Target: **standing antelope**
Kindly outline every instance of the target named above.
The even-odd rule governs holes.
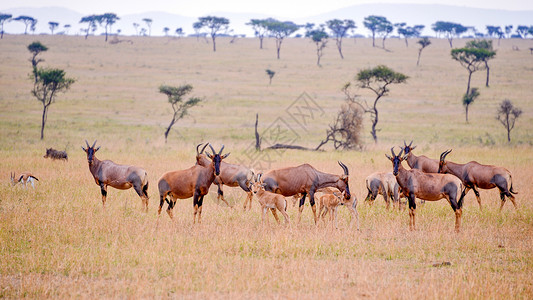
[[[510,199],[516,209],[517,208],[513,194],[517,194],[513,190],[511,173],[506,168],[489,165],[483,165],[473,161],[463,164],[459,164],[448,161],[445,161],[446,156],[453,150],[447,150],[442,153],[440,157],[439,168],[439,173],[448,173],[456,176],[461,179],[465,187],[462,197],[472,189],[476,196],[480,209],[482,209],[481,201],[479,193],[476,189],[476,187],[483,189],[491,189],[497,187],[500,192],[501,203],[500,210],[502,209],[506,200],[505,195]]]
[[[86,140],[87,149],[82,146],[81,148],[86,152],[88,161],[89,169],[95,180],[96,184],[100,186],[101,190],[103,207],[105,208],[107,193],[107,187],[110,186],[121,190],[125,190],[133,187],[141,199],[144,205],[146,211],[148,211],[148,206],[149,198],[147,194],[148,184],[148,179],[147,172],[143,169],[139,167],[133,166],[116,164],[110,160],[105,160],[101,161],[96,158],[95,154],[101,147],[95,148],[96,140],[91,147]]]
[[[29,182],[32,186],[32,188],[35,188],[34,183],[35,180],[39,181],[39,179],[37,178],[29,172],[25,172],[21,173],[18,177],[18,179],[16,179],[15,174],[13,171],[11,174],[10,172],[10,178],[12,186],[14,186],[19,183],[21,183],[24,188],[26,188],[26,183],[28,183]]]
[[[340,161],[338,162],[344,171],[344,175],[337,175],[321,172],[317,170],[309,164],[304,164],[299,166],[280,169],[270,171],[261,176],[261,181],[265,183],[265,190],[277,193],[287,197],[301,193],[302,197],[300,200],[298,218],[298,223],[300,223],[301,215],[305,201],[305,197],[309,194],[309,199],[313,212],[315,224],[317,223],[316,209],[314,195],[317,190],[326,187],[335,187],[341,191],[345,191],[345,199],[349,200],[352,196],[349,189],[349,175],[348,168]]]
[[[447,174],[441,174],[425,173],[415,169],[407,170],[403,168],[401,162],[407,159],[407,155],[402,157],[403,148],[398,155],[395,155],[393,148],[391,148],[392,157],[386,154],[384,155],[393,163],[393,174],[395,175],[404,195],[407,196],[409,205],[410,229],[415,231],[415,218],[416,208],[415,197],[429,201],[437,201],[441,199],[446,198],[450,204],[456,215],[455,230],[459,232],[461,223],[462,209],[464,194],[463,185],[460,179],[453,175]],[[457,199],[460,195],[459,201]]]
[[[248,204],[249,209],[251,209],[253,195],[251,189],[251,185],[255,177],[254,171],[243,166],[227,163],[222,161],[220,165],[220,175],[215,178],[214,183],[218,186],[217,200],[221,200],[229,206],[231,207],[224,197],[222,186],[225,185],[231,187],[239,187],[246,192],[248,196],[243,205],[243,209],[246,210]],[[198,149],[202,144],[197,145],[197,163],[206,166],[210,164],[211,160],[207,158],[203,151],[207,145],[207,143],[199,153]]]
[[[349,209],[352,216],[349,227],[351,227],[355,218],[357,221],[357,228],[359,231],[359,225],[357,213],[356,208],[357,203],[355,197],[347,200],[345,197],[345,192],[340,193],[336,191],[331,192],[327,190],[323,195],[319,196],[319,211],[318,216],[322,218],[325,223],[325,218],[326,214],[330,213],[330,221],[332,228],[338,229],[337,220],[337,211],[339,206],[344,205]]]
[[[290,226],[290,221],[288,215],[286,211],[287,207],[287,200],[282,195],[270,192],[265,191],[264,184],[260,182],[256,182],[252,184],[251,189],[252,193],[256,195],[261,206],[262,218],[262,225],[263,225],[266,213],[269,208],[279,225],[280,221],[276,213],[276,209],[280,211],[283,216],[285,220],[285,224]],[[267,224],[269,224],[268,217],[267,218]]]
[[[412,145],[413,141],[412,140],[408,146],[404,140],[404,148],[403,148],[407,163],[411,169],[418,169],[426,173],[438,173],[439,165],[439,160],[429,158],[423,155],[416,156],[411,152],[417,147]]]
[[[192,223],[196,223],[196,217],[198,214],[198,223],[201,223],[201,215],[204,196],[208,194],[209,188],[215,179],[215,177],[220,175],[220,162],[230,154],[221,155],[224,148],[223,144],[218,154],[210,144],[212,154],[206,153],[211,161],[210,165],[204,166],[200,164],[195,165],[188,169],[168,172],[162,175],[158,182],[160,198],[160,202],[158,214],[160,214],[165,200],[168,205],[167,212],[172,220],[173,216],[172,210],[176,203],[177,199],[184,199],[193,197],[194,214]],[[167,199],[167,194],[170,198],[170,200]]]
[[[394,204],[399,204],[400,192],[400,188],[395,176],[390,172],[387,173],[383,172],[375,172],[366,177],[365,181],[368,192],[364,202],[368,201],[371,206],[379,193],[382,195],[386,203],[386,209],[389,209],[390,202],[389,197],[391,198]],[[398,205],[400,210],[402,205]]]

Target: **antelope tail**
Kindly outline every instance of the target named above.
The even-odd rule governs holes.
[[[510,193],[514,194],[518,194],[518,192],[516,192],[513,190],[513,186],[511,182],[510,190],[509,188]]]
[[[30,177],[38,181],[39,181],[39,179],[32,175],[33,176],[28,176]]]

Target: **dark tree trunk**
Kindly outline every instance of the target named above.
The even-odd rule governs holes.
[[[341,59],[345,59],[344,58],[342,51],[342,40],[337,40],[337,46]]]
[[[260,43],[260,49],[263,49],[263,37],[259,37]]]
[[[44,138],[44,129],[46,122],[47,116],[47,112],[48,106],[44,105],[43,108],[42,120],[41,129],[41,134],[40,139],[43,140]]]
[[[215,35],[212,35],[213,49],[214,52],[216,52],[216,44],[215,39],[216,39]]]
[[[374,112],[375,116],[372,120],[372,127],[371,134],[373,138],[375,143],[377,144],[378,139],[377,138],[377,132],[376,128],[378,121],[378,113],[377,109],[374,108]]]
[[[473,72],[471,71],[469,71],[469,73],[467,85],[466,95],[469,95],[470,88],[471,78]]]
[[[489,79],[490,69],[487,61],[485,61],[486,71],[487,69],[486,80],[486,87],[489,87]]]
[[[168,135],[172,127],[176,121],[176,114],[175,112],[172,120],[165,132],[165,144],[167,141]]]
[[[258,131],[258,114],[256,113],[255,131],[255,135],[256,143],[255,147],[257,151],[261,151],[261,140]]]
[[[417,65],[418,67],[419,65],[419,63],[421,55],[422,49],[420,49],[418,54]]]
[[[468,123],[468,114],[469,104],[467,104],[465,105],[466,113],[466,123]]]

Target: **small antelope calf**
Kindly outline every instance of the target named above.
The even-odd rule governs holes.
[[[286,211],[287,207],[287,201],[284,196],[271,192],[265,191],[265,185],[260,182],[256,182],[251,186],[252,193],[256,195],[261,206],[262,216],[262,225],[264,224],[265,216],[269,208],[279,225],[280,222],[276,213],[276,209],[279,210],[285,219],[285,224],[290,226],[290,221],[288,215]],[[269,225],[268,217],[267,219],[267,225]]]
[[[331,189],[323,189],[319,191],[324,193],[318,197],[318,203],[319,211],[318,215],[320,219],[321,216],[325,223],[325,217],[330,211],[330,221],[332,228],[338,229],[337,216],[337,210],[339,206],[344,205],[349,209],[352,216],[350,223],[351,227],[354,220],[357,220],[357,228],[359,231],[359,226],[358,215],[356,209],[356,202],[355,196],[348,199],[345,198],[345,191],[342,192],[334,191]]]
[[[26,183],[28,183],[29,182],[32,186],[32,188],[35,188],[34,183],[35,180],[40,181],[36,177],[29,172],[25,172],[21,173],[18,177],[15,177],[15,173],[13,171],[10,175],[11,182],[12,186],[14,186],[19,183],[21,183],[24,188],[26,187]]]

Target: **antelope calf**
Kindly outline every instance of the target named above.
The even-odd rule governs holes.
[[[328,192],[323,194],[318,197],[318,208],[319,210],[318,215],[320,219],[321,217],[325,223],[325,217],[329,211],[330,217],[330,221],[332,229],[338,229],[337,216],[337,212],[338,206],[343,205],[344,192],[340,193],[335,191],[331,193]]]
[[[68,161],[68,156],[66,152],[67,151],[62,151],[56,150],[52,148],[47,148],[46,150],[46,154],[42,157],[46,158],[50,158],[53,160],[63,160]]]
[[[407,159],[407,155],[402,156],[403,148],[398,155],[395,155],[393,148],[391,148],[392,157],[386,154],[385,155],[393,163],[393,174],[395,175],[404,195],[407,196],[409,205],[410,229],[415,231],[415,221],[416,205],[415,198],[418,198],[429,201],[437,201],[444,198],[447,199],[455,213],[456,217],[455,228],[457,232],[460,230],[462,211],[462,207],[464,195],[463,185],[460,179],[453,175],[447,174],[439,174],[425,173],[415,169],[407,170],[402,167],[402,161]]]
[[[92,146],[89,146],[88,142],[86,141],[87,148],[81,147],[86,153],[90,172],[93,176],[96,183],[101,189],[103,207],[105,208],[107,193],[107,187],[110,186],[121,190],[125,190],[133,187],[141,199],[144,205],[146,211],[148,211],[148,206],[149,198],[147,194],[148,184],[148,179],[147,172],[143,169],[139,167],[126,165],[120,165],[108,160],[101,161],[96,158],[95,154],[101,147],[95,148],[96,139]]]
[[[208,194],[209,188],[215,179],[215,177],[220,175],[220,162],[230,154],[221,155],[224,145],[217,154],[210,144],[212,154],[207,153],[207,157],[212,161],[209,165],[205,166],[197,164],[188,169],[168,172],[162,175],[158,182],[160,198],[160,202],[158,214],[160,214],[165,201],[168,205],[167,212],[171,219],[173,219],[173,215],[172,211],[176,203],[177,199],[185,199],[193,197],[193,204],[194,210],[193,223],[196,223],[196,216],[198,216],[198,223],[201,223],[201,215],[204,196]],[[170,200],[166,199],[168,195]]]
[[[366,177],[365,181],[368,193],[365,199],[365,203],[367,200],[371,206],[379,193],[382,195],[386,203],[386,209],[389,209],[390,202],[388,198],[392,199],[393,203],[398,205],[399,209],[401,209],[401,205],[399,205],[400,192],[400,188],[395,176],[390,172],[387,173],[383,172],[375,172]]]
[[[18,177],[15,177],[15,173],[13,172],[11,173],[10,174],[10,178],[12,186],[14,186],[19,183],[25,188],[26,188],[26,184],[29,182],[31,184],[32,188],[35,188],[34,183],[35,180],[40,181],[36,177],[29,172],[25,172],[21,173]]]
[[[290,221],[288,215],[286,211],[287,207],[287,200],[282,195],[270,192],[265,191],[264,185],[260,182],[255,182],[251,188],[252,193],[256,195],[259,203],[261,207],[262,215],[262,225],[264,225],[265,215],[269,208],[279,225],[280,221],[276,213],[276,209],[280,211],[283,216],[285,220],[285,225],[290,225]],[[267,219],[267,225],[269,225],[268,217]]]
[[[517,208],[513,194],[518,194],[513,189],[511,173],[506,168],[489,165],[482,165],[475,161],[472,161],[465,164],[461,164],[445,161],[446,156],[453,150],[447,150],[441,154],[439,164],[439,173],[447,173],[455,175],[463,182],[465,189],[463,192],[463,197],[472,189],[476,196],[480,209],[482,209],[481,201],[479,193],[476,189],[476,187],[483,189],[491,189],[497,187],[500,192],[501,203],[500,210],[502,209],[506,200],[505,195],[510,199],[516,209]]]

